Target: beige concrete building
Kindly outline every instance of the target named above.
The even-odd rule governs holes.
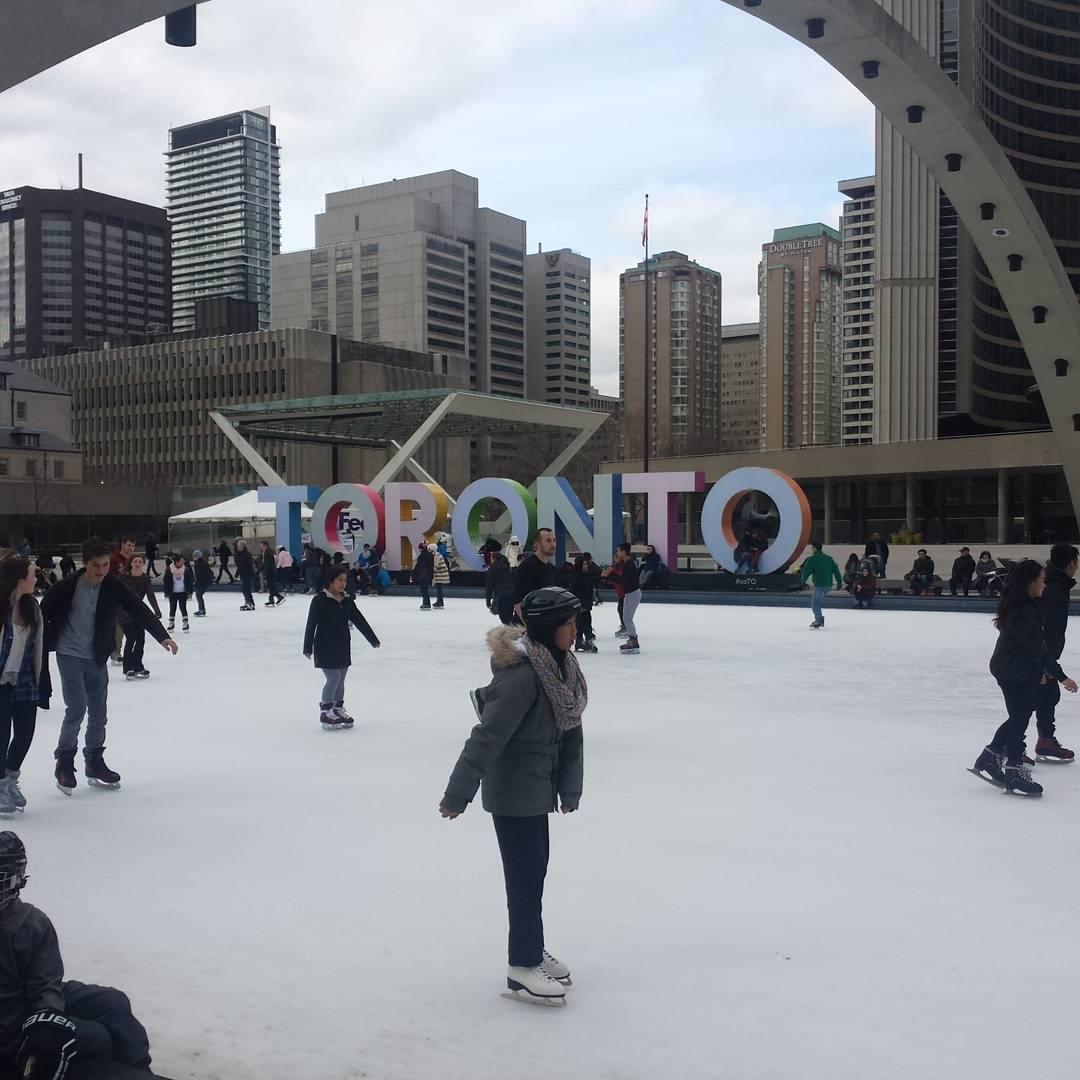
[[[315,217],[315,248],[274,256],[272,324],[276,329],[299,328],[322,330],[360,341],[385,344],[415,352],[467,357],[471,388],[499,395],[526,397],[525,262],[526,222],[479,205],[478,179],[452,170],[326,194],[325,211]]]
[[[722,328],[722,345],[720,387],[720,442],[724,449],[731,451],[757,450],[761,444],[760,372],[761,354],[761,336],[759,323],[730,324]]]
[[[73,434],[85,453],[88,479],[108,485],[133,483],[163,492],[161,513],[168,513],[176,488],[198,488],[206,497],[256,485],[257,475],[208,416],[219,406],[252,402],[450,386],[467,387],[465,362],[339,339],[335,335],[303,330],[275,330],[196,339],[182,339],[26,361],[33,373],[54,380],[72,395]],[[257,449],[288,482],[326,485],[338,479],[367,480],[386,460],[386,450],[339,449],[263,440]],[[468,478],[468,451],[460,438],[429,443],[420,461],[426,469],[452,486]]]
[[[549,251],[540,251],[527,255],[525,261],[527,313],[527,395],[531,400],[589,408],[591,389],[591,261],[586,257],[566,248]]]
[[[759,271],[761,343],[760,387],[762,446],[769,450],[836,444],[840,442],[842,345],[842,281],[840,232],[822,223],[775,230],[773,241],[764,245]]]
[[[624,410],[624,436],[627,452],[640,456],[645,446],[646,344],[645,331],[646,287],[650,293],[649,346],[649,454],[661,455],[715,447],[720,437],[721,274],[694,262],[681,252],[667,251],[650,257],[647,274],[645,262],[620,274],[620,387]]]
[[[0,363],[0,485],[78,484],[82,478],[82,456],[72,444],[71,395],[55,384],[10,363]]]
[[[841,439],[843,445],[862,445],[873,441],[875,366],[876,180],[872,177],[839,181],[838,190],[846,197],[841,217],[843,307]]]

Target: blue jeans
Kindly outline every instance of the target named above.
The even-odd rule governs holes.
[[[338,669],[320,669],[325,679],[324,689],[322,693],[321,704],[342,705],[344,701],[344,689],[346,676],[349,668],[340,668]]]
[[[98,749],[104,746],[107,717],[108,670],[106,665],[100,665],[95,661],[57,653],[57,659],[66,709],[58,740],[57,751],[73,752],[77,750],[79,733],[85,716],[87,723],[84,743],[85,749]]]
[[[822,603],[829,590],[829,587],[819,587],[815,586],[812,590],[811,606],[815,622],[823,626],[825,622]]]

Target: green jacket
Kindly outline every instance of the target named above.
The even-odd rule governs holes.
[[[843,588],[843,580],[838,565],[832,557],[822,552],[816,552],[804,561],[801,570],[801,580],[804,584],[811,579],[814,587],[828,588],[834,580],[837,588]]]

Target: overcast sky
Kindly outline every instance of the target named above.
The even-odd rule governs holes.
[[[85,152],[85,186],[163,206],[165,152],[168,127],[243,108],[270,105],[282,147],[283,251],[308,247],[325,191],[450,168],[480,177],[481,204],[527,219],[529,249],[570,246],[593,259],[593,381],[604,393],[617,393],[617,274],[639,260],[643,195],[650,192],[650,249],[677,249],[722,272],[724,322],[757,320],[756,265],[773,228],[839,217],[838,180],[873,172],[873,111],[861,96],[812,53],[746,14],[714,0],[553,0],[544,3],[484,0],[213,0],[199,7],[199,46],[189,50],[165,47],[161,22],[130,32],[0,95],[0,187],[75,185],[77,151]]]

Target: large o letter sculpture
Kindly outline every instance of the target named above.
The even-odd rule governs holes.
[[[365,543],[377,547],[384,532],[385,510],[382,498],[367,484],[337,483],[331,486],[323,492],[313,509],[311,532],[313,545],[325,551],[346,553],[339,531],[339,517],[342,512],[355,507],[363,527],[353,532],[354,548]]]
[[[735,535],[733,518],[736,507],[743,497],[755,491],[768,495],[776,505],[780,521],[779,534],[761,557],[757,570],[761,575],[784,571],[804,550],[809,540],[812,526],[812,515],[806,495],[796,481],[780,471],[761,467],[747,467],[733,470],[714,484],[703,505],[700,522],[704,541],[714,559],[722,567],[734,573],[737,567],[735,551],[739,538]]]
[[[512,534],[518,536],[524,546],[528,545],[536,529],[537,511],[536,502],[526,488],[515,481],[507,479],[485,478],[473,482],[462,492],[455,507],[452,522],[452,532],[457,559],[473,570],[484,571],[484,564],[478,550],[484,539],[479,534],[480,514],[484,500],[492,499],[501,502],[510,513]]]

